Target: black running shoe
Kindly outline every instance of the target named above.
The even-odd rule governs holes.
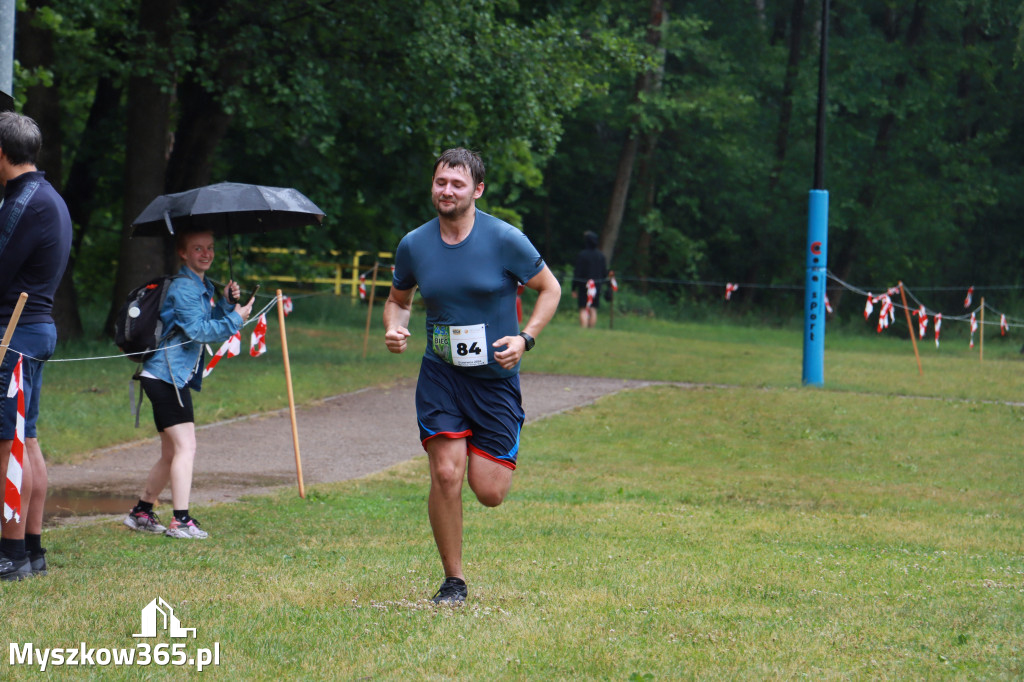
[[[433,603],[438,604],[443,604],[455,606],[462,605],[466,600],[468,593],[467,585],[463,580],[453,577],[447,577],[438,590],[432,598]]]
[[[42,548],[39,553],[30,553],[29,557],[32,576],[46,576],[48,573],[48,569],[45,557],[46,549]]]
[[[13,560],[4,553],[0,553],[0,580],[7,581],[19,581],[32,576],[31,563],[27,555],[22,560]]]

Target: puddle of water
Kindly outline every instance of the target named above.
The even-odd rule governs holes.
[[[104,514],[125,514],[137,503],[137,498],[129,495],[113,495],[106,492],[65,488],[65,489],[49,489],[44,508],[44,521],[71,516],[82,516]]]

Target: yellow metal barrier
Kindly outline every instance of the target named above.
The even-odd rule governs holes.
[[[355,298],[357,294],[361,268],[365,267],[365,271],[372,271],[374,263],[372,260],[367,267],[362,265],[362,259],[366,256],[373,257],[373,252],[363,251],[356,251],[353,257],[352,266],[352,297]],[[383,268],[378,268],[377,277],[375,281],[369,282],[374,286],[385,286],[390,287],[392,283],[391,272],[390,266]],[[377,252],[376,257],[376,262],[382,265],[381,260],[389,260],[393,258],[393,252]],[[380,278],[382,272],[387,275],[385,279]]]
[[[372,270],[374,261],[370,261],[368,266],[363,263],[366,257],[373,257],[373,252],[363,251],[355,252],[351,263],[343,262],[343,253],[331,250],[330,255],[339,258],[334,262],[315,261],[307,264],[312,268],[323,268],[330,276],[297,277],[286,275],[264,275],[262,279],[284,283],[295,283],[330,284],[333,288],[334,294],[338,296],[342,295],[344,285],[350,285],[350,295],[354,300],[358,295],[359,277],[361,273]],[[389,261],[393,256],[393,252],[376,252],[376,262],[382,264],[373,285],[379,287],[390,287],[391,282],[389,262],[386,266],[383,261]],[[308,255],[305,249],[251,247],[249,251],[255,254],[267,254]]]

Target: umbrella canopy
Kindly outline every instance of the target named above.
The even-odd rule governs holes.
[[[132,223],[131,236],[170,236],[183,231],[201,231],[210,230],[219,235],[226,235],[295,228],[322,223],[325,214],[312,201],[295,189],[236,183],[220,183],[178,193],[157,196]]]

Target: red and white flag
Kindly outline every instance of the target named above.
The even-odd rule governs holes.
[[[888,294],[880,296],[881,309],[880,307],[878,322],[876,330],[879,333],[890,325],[895,319],[894,306]]]
[[[873,298],[870,291],[867,296],[864,312],[864,317],[866,321],[869,320],[874,308],[873,303]]]
[[[978,330],[978,325],[976,317],[976,313],[972,312],[970,318],[970,343],[969,347],[972,348],[974,347],[974,332]]]
[[[934,329],[935,343],[937,349],[940,343],[940,332],[942,320],[942,313],[937,313],[934,317]]]
[[[828,296],[826,292],[824,299],[825,308],[827,313],[831,315],[834,311],[830,303]]]
[[[971,304],[972,300],[972,296],[974,291],[974,287],[970,286],[967,292],[964,302],[964,308],[968,308]]]
[[[241,337],[240,330],[224,342],[220,348],[214,355],[204,370],[203,374],[203,378],[207,377],[213,370],[223,357],[234,357],[240,355]]]
[[[1009,326],[1005,314],[1001,314],[1000,325],[1001,335],[1004,336],[1009,332]]]
[[[915,313],[919,319],[919,338],[923,339],[926,333],[928,322],[928,316],[925,307],[922,305]]]
[[[367,297],[367,293],[365,284],[366,280],[365,274],[361,274],[359,277],[358,291],[360,300],[365,300]]]
[[[267,326],[266,314],[260,316],[254,329],[251,335],[250,356],[257,357],[267,352],[266,340]]]
[[[727,283],[725,290],[725,300],[731,300],[731,294],[738,290],[738,284],[732,283]]]
[[[17,409],[15,437],[12,443],[8,463],[3,506],[3,516],[6,521],[13,519],[19,523],[21,519],[21,494],[25,441],[25,406],[22,377],[22,362],[23,358],[20,354],[15,366],[8,389],[7,398],[16,398]]]
[[[596,296],[596,282],[592,279],[588,279],[586,286],[586,308],[590,308],[593,307],[594,300]]]
[[[291,298],[285,295],[282,300],[282,304],[284,315],[287,316],[292,312],[293,308],[293,303]]]
[[[616,292],[618,291],[618,285],[613,271],[609,272],[610,284],[613,291]]]

